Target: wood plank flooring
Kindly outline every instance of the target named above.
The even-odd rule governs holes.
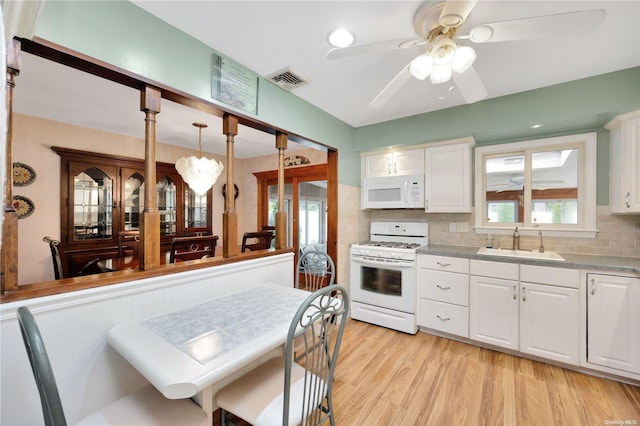
[[[489,350],[419,332],[414,336],[353,320],[348,321],[343,338],[333,391],[337,426],[384,425],[519,425],[640,425],[640,388]],[[218,423],[217,412],[214,424]]]

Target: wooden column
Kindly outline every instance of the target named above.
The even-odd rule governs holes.
[[[235,210],[234,171],[235,167],[234,148],[234,138],[238,133],[238,121],[237,117],[225,113],[223,120],[223,134],[227,135],[226,168],[226,186],[225,209],[223,215],[223,257],[230,257],[237,256],[240,251],[238,240],[238,225],[237,214]]]
[[[140,259],[140,270],[149,270],[158,267],[160,263],[160,217],[157,210],[156,189],[156,115],[160,112],[161,94],[158,89],[147,86],[141,92],[141,111],[145,112],[145,179],[144,208],[141,226]]]
[[[18,216],[13,205],[12,192],[13,179],[12,140],[12,112],[13,90],[15,86],[15,77],[19,75],[20,69],[20,56],[21,46],[18,40],[9,40],[6,46],[7,50],[6,55],[7,75],[6,100],[7,128],[5,150],[5,175],[3,204],[4,210],[3,215],[1,261],[1,281],[2,293],[16,290],[18,286]]]
[[[278,150],[278,210],[276,213],[276,249],[281,249],[286,247],[286,225],[287,221],[286,212],[284,208],[285,181],[284,174],[284,157],[288,142],[288,134],[284,133],[278,132],[276,134],[276,147]]]

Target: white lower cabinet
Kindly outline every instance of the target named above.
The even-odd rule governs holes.
[[[468,298],[469,278],[468,274],[469,264],[469,259],[443,257],[439,256],[421,255],[419,259],[418,288],[418,325],[428,328],[463,337],[468,337]]]
[[[598,274],[587,274],[587,298],[588,304],[587,333],[588,339],[587,362],[593,364],[633,373],[640,374],[640,278]]]
[[[470,273],[484,274],[470,276],[469,310],[470,314],[470,339],[565,363],[579,365],[579,335],[579,271],[565,269],[520,265],[520,272],[517,265],[471,260]]]

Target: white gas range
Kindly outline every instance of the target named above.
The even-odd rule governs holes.
[[[350,276],[351,314],[352,318],[413,334],[417,332],[415,317],[416,289],[416,252],[417,248],[428,244],[428,223],[416,222],[372,222],[370,229],[370,241],[352,244],[350,250]]]

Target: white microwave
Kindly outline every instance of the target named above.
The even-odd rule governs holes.
[[[424,175],[405,175],[369,178],[363,178],[361,192],[361,209],[382,209],[405,208],[424,208]]]

